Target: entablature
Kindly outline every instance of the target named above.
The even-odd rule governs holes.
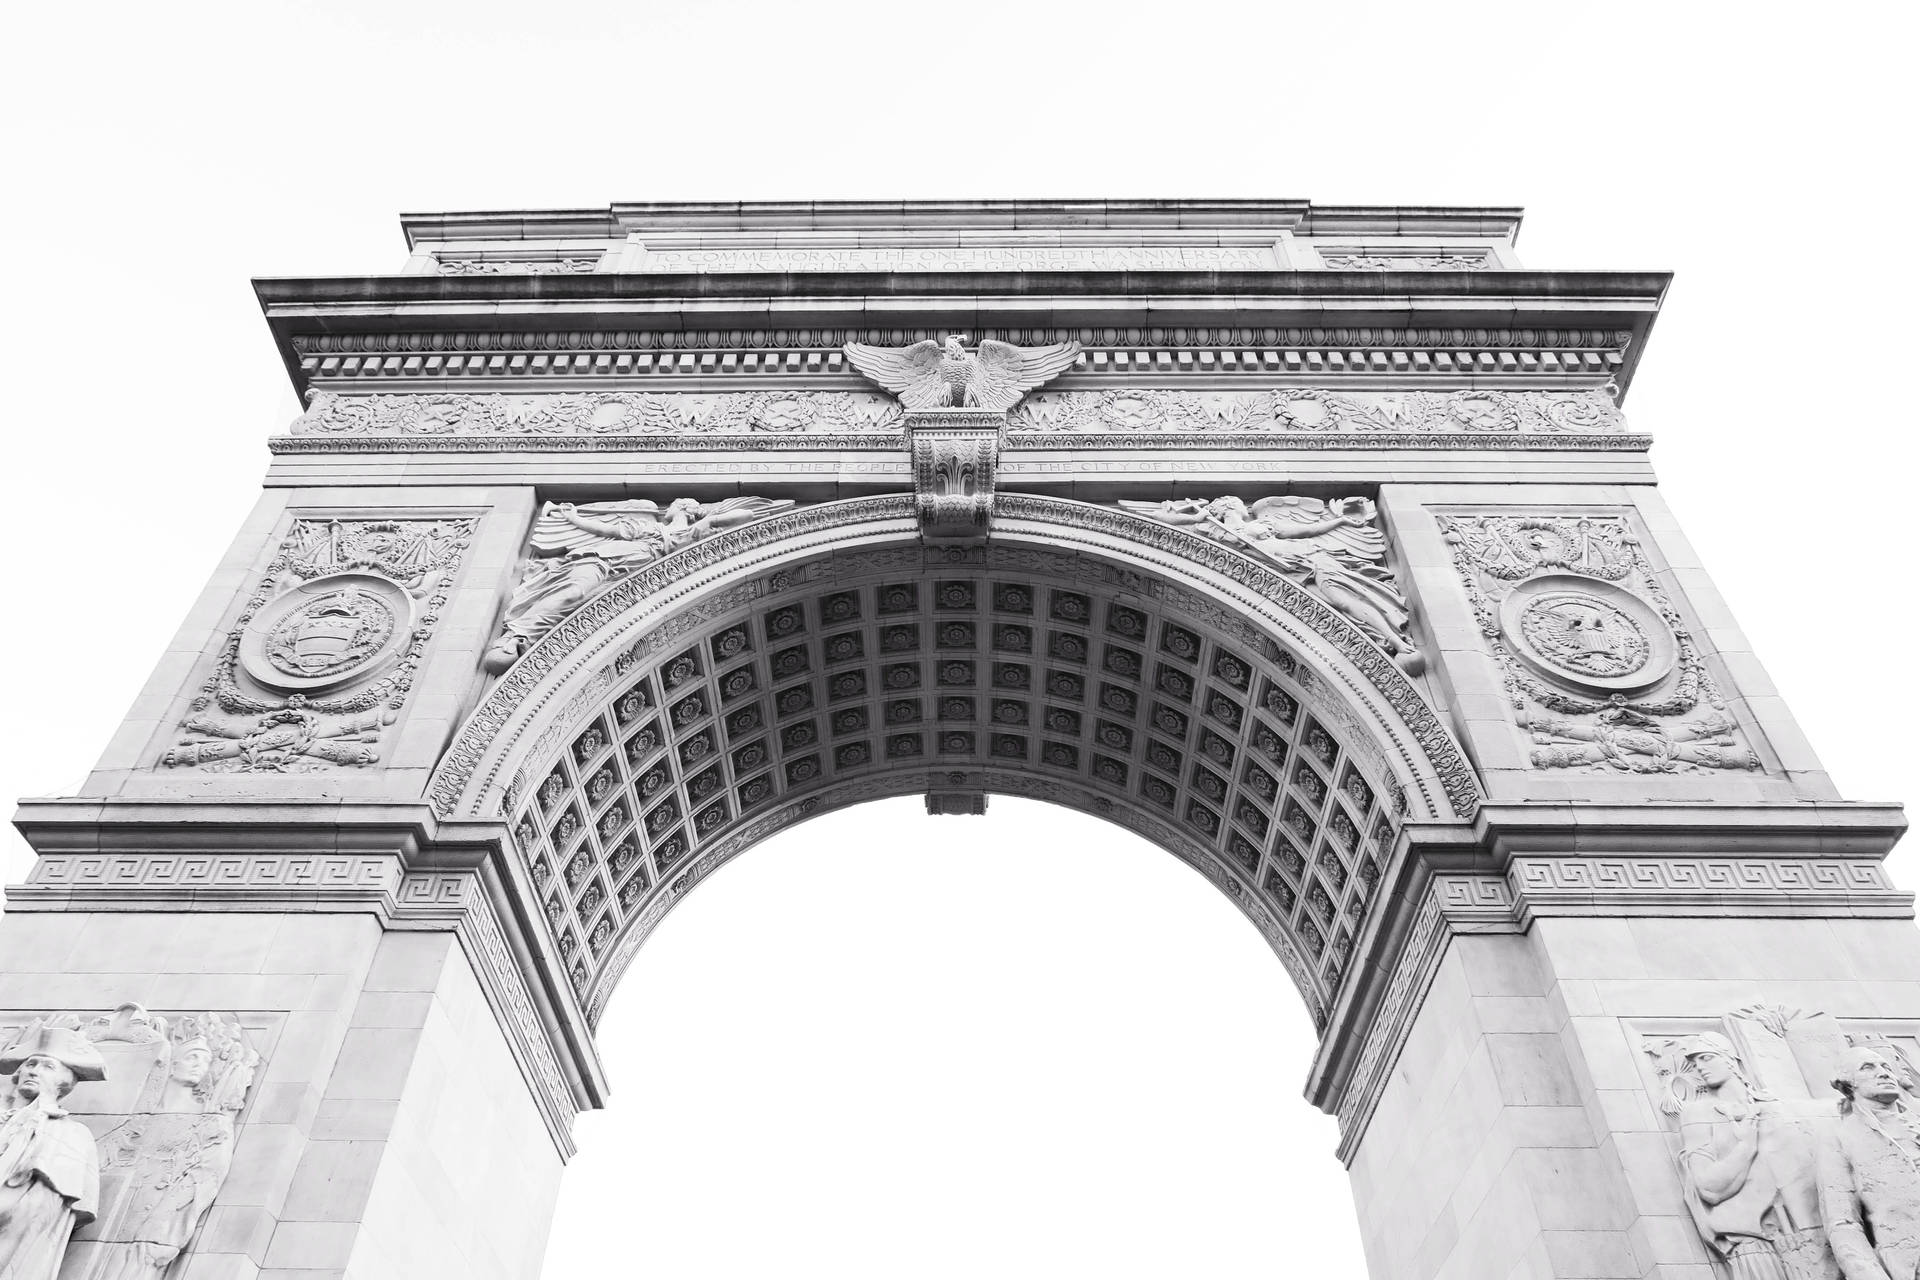
[[[837,350],[848,340],[893,345],[956,332],[1028,345],[1071,340],[1086,348],[1069,377],[1086,387],[1136,385],[1142,377],[1200,387],[1241,385],[1250,380],[1336,380],[1362,386],[1605,386],[1624,394],[1669,278],[1660,273],[1562,272],[1212,270],[871,272],[837,270],[811,273],[477,274],[255,281],[258,294],[296,389],[386,382],[600,387],[622,380],[709,390],[733,385],[858,386]]]

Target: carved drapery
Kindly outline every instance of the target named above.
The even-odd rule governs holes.
[[[1678,1140],[1674,1159],[1688,1213],[1711,1258],[1734,1280],[1829,1280],[1912,1275],[1920,1265],[1920,1083],[1911,1028],[1838,1021],[1825,1013],[1776,1004],[1752,1004],[1715,1019],[1681,1020],[1638,1034],[1653,1100]]]
[[[485,658],[490,670],[501,671],[611,581],[724,530],[794,507],[793,500],[738,497],[707,504],[680,497],[661,505],[647,499],[591,504],[547,503],[535,523],[530,540],[530,556],[507,607],[500,634]]]
[[[1410,635],[1412,610],[1387,565],[1387,541],[1373,503],[1364,497],[1330,501],[1278,494],[1247,503],[1236,497],[1118,503],[1123,510],[1261,556],[1355,624],[1413,675],[1424,669],[1425,658]]]

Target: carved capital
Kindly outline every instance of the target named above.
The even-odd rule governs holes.
[[[933,541],[979,541],[987,537],[992,511],[995,468],[1007,415],[973,408],[910,412],[905,420],[913,459],[916,507],[923,539]]]

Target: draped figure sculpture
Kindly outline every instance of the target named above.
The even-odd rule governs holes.
[[[1425,660],[1409,634],[1411,611],[1386,565],[1387,541],[1378,524],[1375,504],[1359,497],[1331,501],[1287,495],[1265,497],[1249,504],[1236,497],[1145,502],[1122,500],[1119,505],[1133,514],[1190,531],[1228,545],[1242,547],[1263,557],[1356,625],[1412,675],[1424,670]]]
[[[1730,1040],[1711,1032],[1682,1037],[1669,1045],[1672,1095],[1662,1102],[1662,1111],[1679,1119],[1681,1148],[1677,1161],[1687,1205],[1701,1237],[1726,1266],[1733,1280],[1838,1280],[1839,1273],[1827,1247],[1820,1214],[1815,1150],[1807,1128],[1770,1094],[1756,1087],[1742,1068]]]
[[[131,1114],[101,1135],[98,1148],[111,1190],[86,1244],[74,1247],[86,1256],[69,1265],[67,1280],[160,1280],[195,1239],[231,1167],[237,1135],[236,1121],[260,1060],[234,1016],[208,1013],[162,1017],[129,1004],[88,1028],[96,1042],[149,1045],[154,1060]]]
[[[1898,1069],[1874,1046],[1852,1046],[1832,1086],[1841,1094],[1839,1119],[1822,1153],[1820,1172],[1822,1209],[1833,1252],[1847,1280],[1913,1280],[1920,1275],[1920,1115],[1905,1097]]]
[[[0,1276],[10,1280],[55,1280],[73,1230],[91,1221],[98,1208],[100,1189],[99,1163],[93,1133],[59,1105],[78,1082],[105,1079],[104,1063],[97,1049],[76,1030],[36,1020],[0,1056],[0,1073],[11,1075],[12,1107],[0,1113]]]
[[[498,673],[612,580],[681,548],[728,529],[794,507],[794,501],[744,496],[708,503],[682,497],[664,507],[645,499],[575,506],[571,503],[548,503],[536,521],[530,540],[531,558],[508,603],[502,633],[486,654],[486,668]]]

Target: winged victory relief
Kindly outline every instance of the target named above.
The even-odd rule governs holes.
[[[793,500],[744,496],[706,504],[684,497],[662,506],[646,499],[588,504],[548,503],[534,525],[530,541],[531,557],[508,603],[502,634],[485,655],[488,670],[501,671],[610,581],[666,555],[725,530],[794,507]]]
[[[898,395],[903,406],[911,412],[963,407],[1003,413],[1013,408],[1027,391],[1038,387],[1073,365],[1081,351],[1080,343],[1072,341],[1036,347],[1024,347],[984,338],[972,352],[965,348],[963,335],[949,334],[942,344],[927,339],[899,349],[848,342],[843,348],[850,362],[866,377]]]
[[[1387,545],[1373,501],[1357,497],[1329,501],[1291,495],[1265,497],[1249,504],[1236,497],[1155,502],[1119,501],[1131,513],[1259,554],[1356,625],[1412,675],[1421,672],[1426,660],[1409,635],[1410,605],[1399,591],[1386,562]]]

